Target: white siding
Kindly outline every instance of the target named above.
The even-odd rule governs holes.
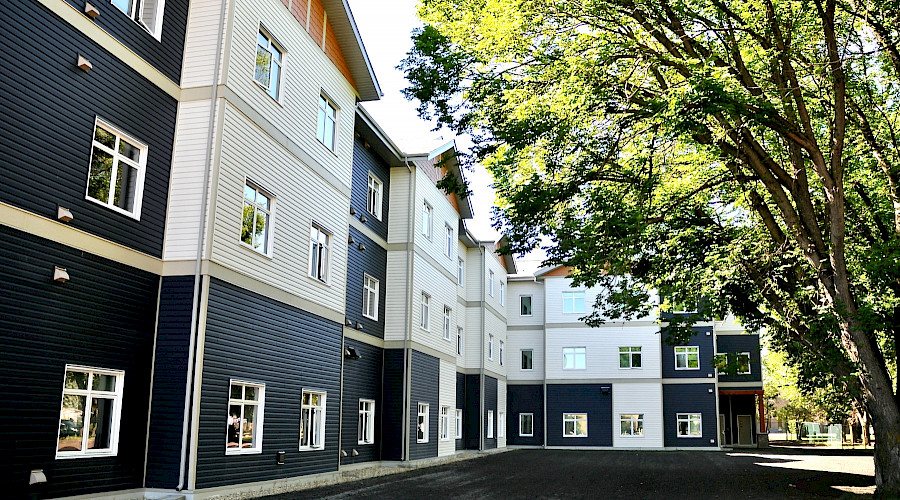
[[[223,0],[192,0],[190,3],[188,21],[186,33],[181,86],[185,88],[210,86],[213,81],[213,73],[215,69],[215,55],[223,35],[219,30],[221,7]],[[226,7],[224,28],[226,26],[231,2],[226,2],[230,5]]]
[[[632,448],[640,448],[649,447],[658,448],[663,446],[662,395],[662,385],[658,383],[621,383],[613,385],[613,447]],[[643,437],[621,437],[619,414],[643,414]]]
[[[344,312],[348,230],[346,219],[349,208],[349,199],[326,183],[296,158],[290,154],[244,116],[230,107],[226,107],[220,163],[212,260],[224,266],[339,312]],[[249,179],[274,196],[272,254],[271,259],[252,250],[240,241],[244,184]],[[309,230],[314,221],[332,234],[330,249],[330,274],[327,285],[308,277],[309,255]]]
[[[633,327],[618,327],[611,326],[598,328],[568,328],[548,329],[547,334],[547,349],[546,358],[548,379],[602,379],[625,378],[661,378],[660,341],[657,326]],[[586,347],[586,370],[563,370],[563,361],[562,350],[566,347]],[[642,369],[619,369],[618,347],[640,346],[642,350]]]
[[[486,310],[485,319],[485,329],[486,357],[487,355],[487,344],[489,341],[489,335],[493,335],[494,339],[493,352],[493,359],[486,359],[485,368],[499,374],[506,375],[506,365],[509,361],[509,355],[508,346],[505,346],[505,357],[503,366],[500,365],[499,349],[501,341],[506,342],[507,333],[505,319],[497,316],[490,310]]]
[[[525,325],[543,325],[544,305],[544,296],[543,298],[544,287],[543,282],[525,281],[510,281],[508,285],[508,294],[506,310],[508,325],[512,326]],[[520,316],[520,296],[530,295],[532,298],[532,316]]]
[[[414,289],[412,314],[413,318],[413,331],[412,340],[452,356],[456,355],[455,337],[456,331],[455,314],[451,315],[450,341],[443,339],[443,321],[444,307],[448,306],[453,310],[459,307],[455,288],[448,278],[421,256],[414,255],[415,262],[413,284]],[[421,328],[421,305],[423,292],[430,295],[429,320],[429,330]]]
[[[481,355],[484,351],[486,358],[486,343],[483,351],[482,350],[481,310],[477,307],[467,307],[465,328],[464,335],[464,352],[465,356],[462,365],[466,368],[477,369],[481,367]]]
[[[388,243],[403,243],[408,241],[407,233],[408,233],[410,207],[409,202],[410,173],[407,168],[391,168],[389,202]]]
[[[601,293],[600,288],[571,287],[571,278],[551,276],[544,278],[545,290],[546,323],[550,324],[557,323],[570,323],[579,322],[579,318],[591,313],[597,296]],[[585,313],[563,313],[563,291],[585,291]],[[658,311],[654,309],[651,315],[639,319],[643,321],[656,321]],[[651,293],[650,303],[658,303],[655,293]]]
[[[458,225],[459,215],[446,197],[445,193],[437,188],[431,179],[420,170],[416,169],[415,242],[418,247],[426,252],[450,276],[455,277],[457,272],[457,253]],[[422,233],[423,207],[426,202],[433,208],[433,216],[430,239]],[[445,252],[445,237],[444,233],[446,224],[453,229],[453,243],[451,247],[451,254],[448,258]],[[453,279],[453,285],[457,280]]]
[[[441,456],[451,455],[455,453],[455,428],[456,390],[456,369],[455,365],[441,359],[440,364],[440,387],[439,394],[440,406],[449,406],[448,420],[449,430],[449,438],[446,442],[440,440],[440,426],[438,432],[439,439],[438,446],[438,455]],[[440,425],[440,409],[438,409],[439,418],[438,423]]]
[[[510,330],[508,333],[507,376],[509,380],[526,380],[539,381],[543,379],[544,374],[543,331],[539,330],[531,330],[527,331],[517,330]],[[524,349],[533,349],[533,369],[529,371],[521,369],[521,351]]]
[[[404,340],[408,319],[407,300],[408,296],[407,281],[407,254],[405,250],[387,251],[387,284],[385,288],[385,340]]]
[[[482,275],[487,276],[487,272],[482,269],[483,266],[481,249],[477,247],[475,248],[468,248],[466,254],[466,264],[465,297],[467,301],[474,302],[482,301],[482,290],[487,296],[487,289],[483,288],[486,283],[485,279],[482,279]]]
[[[502,448],[506,447],[507,438],[509,435],[509,415],[507,409],[507,386],[505,380],[498,380],[498,396],[497,409],[498,429],[502,426],[506,425],[507,427],[502,437],[500,437],[499,429],[497,433],[497,447]],[[506,417],[506,422],[500,421],[500,414],[503,413]]]

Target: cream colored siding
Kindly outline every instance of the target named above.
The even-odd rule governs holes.
[[[485,359],[485,369],[505,376],[506,372],[506,365],[509,361],[509,357],[508,346],[505,346],[505,358],[503,367],[500,364],[499,349],[501,341],[506,342],[506,326],[505,319],[497,316],[490,310],[486,310],[485,319],[485,356],[487,356],[487,349],[488,335],[494,335],[493,359]]]
[[[484,352],[486,357],[486,344],[482,352],[481,319],[481,313],[478,307],[467,307],[466,322],[464,334],[464,349],[465,357],[463,367],[471,369],[477,369],[481,367],[481,353]]]
[[[613,447],[632,448],[658,448],[663,447],[662,396],[662,385],[658,383],[620,383],[613,386]],[[619,414],[643,414],[643,437],[621,437],[620,432]]]
[[[405,250],[387,251],[387,284],[385,288],[385,340],[404,340],[408,323],[408,291],[406,278],[407,274],[407,254]],[[419,323],[413,323],[415,328]]]
[[[566,379],[661,378],[660,343],[657,326],[636,327],[627,327],[611,326],[598,328],[563,328],[547,330],[547,351],[546,358],[548,379]],[[563,370],[563,357],[562,352],[564,347],[586,347],[586,370]],[[618,347],[640,346],[642,350],[642,369],[619,369]]]
[[[498,420],[497,445],[498,448],[502,448],[506,447],[507,438],[509,435],[509,426],[510,418],[507,409],[507,386],[506,381],[502,380],[498,380],[498,389],[497,416]],[[504,429],[503,437],[500,437],[499,427],[504,425],[508,428]],[[500,415],[502,412],[506,417],[506,422],[500,421]]]
[[[544,289],[542,282],[526,281],[510,281],[508,285],[508,294],[506,311],[507,315],[508,325],[512,326],[525,325],[543,325],[544,303],[543,293]],[[520,297],[524,295],[528,295],[532,296],[532,316],[520,316]]]
[[[527,331],[517,330],[510,330],[508,333],[507,360],[507,375],[509,380],[514,381],[526,380],[533,381],[537,381],[542,380],[544,375],[543,332],[540,330],[531,330]],[[524,349],[533,349],[533,369],[529,371],[521,369],[521,351]]]
[[[404,243],[408,241],[407,234],[409,228],[410,220],[409,216],[411,208],[409,204],[409,200],[410,172],[405,168],[391,168],[389,202],[388,243]],[[418,207],[411,207],[414,209]]]
[[[231,107],[226,107],[217,197],[214,242],[212,260],[234,270],[339,312],[344,311],[347,258],[347,229],[346,215],[349,209],[349,199],[326,183],[296,158],[291,155],[245,117]],[[272,254],[270,259],[250,249],[240,242],[244,180],[249,179],[274,197],[274,208],[272,212]],[[309,231],[313,221],[331,234],[329,275],[327,285],[309,277]]]
[[[465,290],[466,301],[475,302],[482,300],[482,290],[487,297],[487,287],[485,289],[487,272],[483,270],[482,252],[481,248],[476,247],[467,249],[466,267],[465,271],[466,275]],[[484,280],[481,275],[485,276]]]
[[[443,338],[443,321],[444,307],[448,306],[452,309],[458,307],[456,290],[445,275],[433,267],[428,260],[419,255],[415,255],[415,268],[413,282],[414,289],[413,298],[413,341],[417,342],[452,356],[456,355],[455,339],[456,325],[454,319],[455,315],[451,315],[451,338],[449,342]],[[429,327],[427,331],[421,328],[421,311],[422,293],[426,293],[431,297],[429,311]]]
[[[208,87],[212,85],[215,68],[215,56],[223,34],[219,31],[221,7],[223,0],[192,0],[190,4],[184,51],[182,78],[181,84],[182,88],[203,87]],[[230,0],[225,15],[226,23],[222,25],[223,29],[227,26],[227,19],[230,14]]]
[[[571,278],[550,276],[544,279],[545,291],[546,322],[550,324],[559,323],[570,323],[579,322],[579,318],[591,313],[593,309],[596,298],[602,291],[597,287],[592,288],[582,287],[571,287]],[[584,291],[585,313],[563,313],[563,291]],[[643,321],[656,321],[658,312],[655,308],[650,315],[639,320]],[[650,301],[653,305],[659,303],[655,293],[651,293]]]
[[[415,239],[416,245],[433,258],[434,262],[444,270],[448,276],[453,276],[452,285],[456,283],[457,264],[456,245],[451,245],[451,254],[448,258],[445,252],[445,226],[448,225],[452,228],[454,241],[458,240],[458,224],[459,216],[442,191],[438,189],[430,178],[420,171],[416,169],[416,197],[415,210],[416,222],[415,226],[417,233]],[[433,208],[432,217],[431,237],[429,238],[422,234],[422,227],[423,207],[426,202]]]
[[[438,445],[438,455],[441,456],[451,455],[455,453],[455,428],[456,390],[456,369],[455,365],[441,359],[440,364],[440,388],[439,392],[440,406],[449,406],[449,439],[446,441],[440,441],[440,427],[438,431],[439,440]],[[438,408],[438,425],[440,425],[440,408]]]

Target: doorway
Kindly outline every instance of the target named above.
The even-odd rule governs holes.
[[[753,423],[753,419],[751,415],[737,415],[738,431],[738,445],[753,445],[752,439]]]

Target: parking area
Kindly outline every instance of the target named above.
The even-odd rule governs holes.
[[[849,497],[871,494],[874,490],[874,467],[871,451],[779,448],[761,450],[708,452],[682,451],[637,452],[622,451],[518,450],[380,477],[268,497],[272,500],[302,499],[387,498],[452,498],[467,499],[490,498],[717,498],[780,498]]]

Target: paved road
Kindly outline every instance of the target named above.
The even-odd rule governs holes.
[[[850,497],[874,491],[874,466],[870,451],[837,451],[817,449],[774,449],[730,452],[640,452],[616,451],[518,450],[397,474],[269,497],[269,500],[306,499],[352,499],[522,498],[560,499],[583,498],[637,499],[654,498],[783,498]]]

